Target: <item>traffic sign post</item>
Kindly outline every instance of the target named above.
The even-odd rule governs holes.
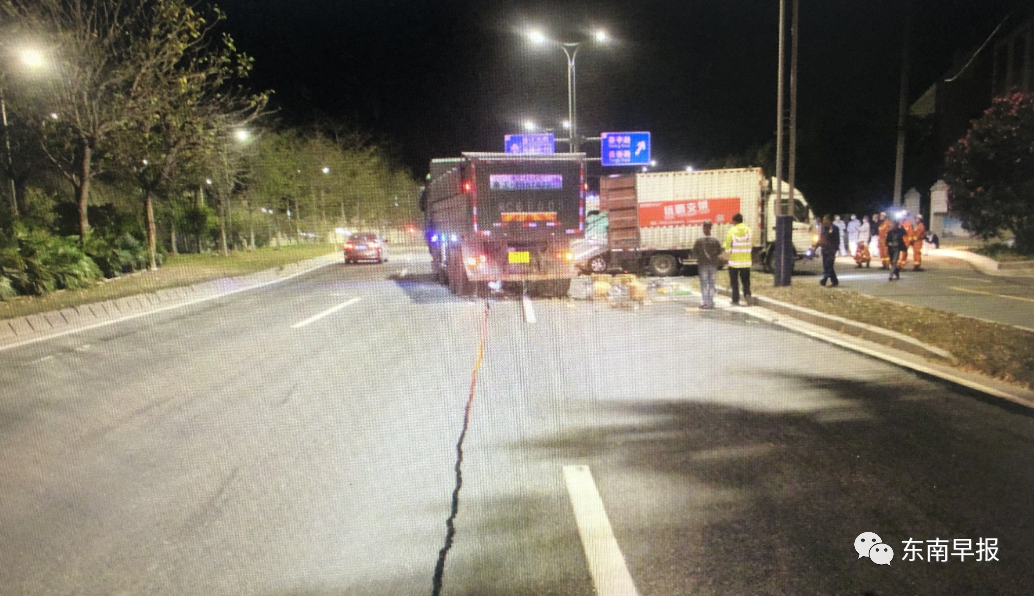
[[[605,132],[600,135],[601,145],[601,165],[605,167],[650,165],[651,154],[650,132]]]
[[[551,133],[537,133],[535,134],[510,134],[504,136],[505,152],[515,154],[551,154],[555,153],[555,136]]]

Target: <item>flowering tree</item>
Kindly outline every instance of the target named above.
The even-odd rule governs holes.
[[[968,133],[948,150],[946,158],[946,179],[951,187],[951,211],[962,220],[964,228],[986,240],[997,237],[1004,231],[1014,232],[1017,251],[1034,255],[1034,93],[1014,93],[994,100],[991,107],[978,119],[973,122]]]

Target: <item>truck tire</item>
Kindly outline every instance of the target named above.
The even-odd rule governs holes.
[[[463,264],[461,252],[458,248],[456,249],[451,249],[447,263],[446,269],[450,291],[455,295],[460,296],[465,296],[470,294],[472,285],[469,281],[466,270]]]
[[[609,267],[608,261],[604,255],[597,255],[588,261],[588,268],[591,273],[605,273]]]
[[[678,261],[675,256],[669,253],[654,253],[649,260],[649,269],[654,275],[663,277],[670,276],[677,274],[679,267]]]

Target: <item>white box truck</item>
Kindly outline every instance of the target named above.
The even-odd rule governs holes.
[[[686,172],[665,172],[601,177],[599,213],[591,212],[588,224],[590,229],[606,228],[606,239],[602,241],[589,239],[574,247],[576,264],[585,272],[603,272],[613,269],[650,273],[661,276],[676,275],[684,266],[696,264],[691,247],[702,234],[702,223],[708,219],[714,224],[712,234],[722,241],[731,224],[732,215],[743,214],[744,222],[754,230],[755,262],[769,269],[774,255],[776,205],[775,194],[760,167]],[[795,258],[810,257],[815,238],[812,213],[801,192],[795,191],[793,198],[793,245]],[[789,199],[789,188],[784,183],[783,192]]]

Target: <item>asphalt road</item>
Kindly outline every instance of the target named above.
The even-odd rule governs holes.
[[[666,302],[636,310],[563,300],[534,301],[537,323],[526,323],[520,300],[497,300],[487,312],[483,301],[457,299],[426,280],[426,263],[394,262],[383,265],[333,266],[259,290],[0,352],[0,594],[330,595],[429,594],[456,486],[456,454],[483,329],[485,339],[463,451],[454,540],[442,574],[442,594],[594,594],[593,573],[625,570],[641,595],[692,594],[1026,594],[1034,579],[1029,557],[1034,551],[1034,418],[1029,414],[731,312],[703,312]],[[925,562],[903,561],[905,539],[925,540],[998,539],[997,561]],[[858,558],[852,542],[864,531],[876,532],[896,553],[889,567]],[[602,538],[587,555],[579,531]],[[579,471],[580,485],[564,474]]]
[[[887,271],[880,270],[877,262],[870,268],[857,268],[853,260],[845,257],[837,259],[836,270],[842,287],[862,293],[914,305],[932,308],[1034,330],[1034,277],[1018,277],[992,276],[981,273],[964,261],[954,258],[937,256],[935,252],[924,256],[923,271],[913,272],[911,259],[901,274],[901,279],[891,282]],[[802,274],[802,284],[812,275],[821,275],[821,263],[818,259],[811,261],[800,261],[794,270]]]

